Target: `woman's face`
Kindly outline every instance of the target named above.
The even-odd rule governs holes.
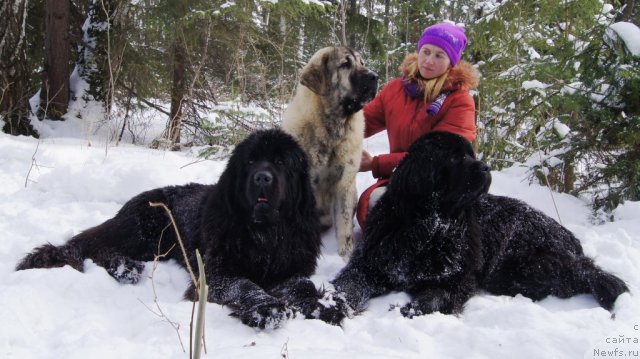
[[[425,79],[429,80],[438,77],[446,72],[449,68],[451,63],[449,57],[443,49],[437,46],[429,44],[424,44],[420,50],[418,56],[418,63],[420,75]]]

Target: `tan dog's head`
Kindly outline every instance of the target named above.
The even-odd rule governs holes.
[[[300,83],[318,95],[325,98],[327,102],[341,111],[343,115],[347,116],[357,112],[376,95],[378,75],[374,72],[365,67],[363,60],[359,53],[347,47],[326,47],[316,52],[303,69],[301,76]]]

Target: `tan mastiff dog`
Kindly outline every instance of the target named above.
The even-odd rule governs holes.
[[[362,107],[376,95],[378,77],[376,73],[366,68],[359,53],[346,47],[326,47],[315,53],[301,72],[300,80],[293,99],[284,113],[282,128],[296,138],[307,154],[310,162],[310,178],[321,223],[327,229],[335,226],[339,254],[344,260],[348,259],[353,247],[353,218],[357,197],[355,180],[360,164],[364,131],[364,119]]]

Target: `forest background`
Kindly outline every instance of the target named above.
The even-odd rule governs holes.
[[[299,71],[311,54],[324,46],[347,45],[362,53],[368,66],[380,74],[380,86],[399,75],[398,66],[407,54],[414,51],[423,27],[446,19],[465,27],[469,42],[463,58],[478,67],[482,75],[480,86],[473,94],[476,101],[479,135],[475,145],[480,157],[497,170],[521,162],[530,167],[531,179],[559,191],[592,199],[595,218],[608,220],[610,211],[625,200],[640,201],[640,47],[640,7],[635,1],[565,0],[520,1],[510,0],[435,0],[431,1],[365,0],[316,1],[312,0],[230,0],[4,0],[0,6],[0,123],[7,134],[39,136],[35,123],[45,120],[68,121],[99,110],[103,115],[95,127],[111,126],[113,143],[124,141],[142,144],[150,115],[166,117],[165,132],[150,145],[177,150],[186,146],[208,146],[202,156],[222,156],[251,130],[276,126],[296,87]]]

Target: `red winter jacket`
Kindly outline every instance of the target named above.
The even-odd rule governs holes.
[[[380,178],[378,182],[363,192],[358,203],[357,216],[359,223],[363,227],[369,203],[369,197],[373,189],[385,185],[394,169],[405,155],[410,145],[423,134],[436,130],[452,132],[460,135],[472,142],[476,136],[475,113],[475,105],[469,90],[477,86],[479,76],[476,69],[468,62],[462,61],[450,71],[443,90],[449,92],[438,113],[432,116],[427,113],[428,104],[421,99],[413,99],[405,92],[402,78],[395,79],[388,83],[371,102],[364,107],[364,112],[366,124],[365,137],[369,137],[386,129],[388,134],[390,153],[373,157],[372,164],[372,173],[375,178]],[[409,55],[405,62],[410,61],[415,55]]]

